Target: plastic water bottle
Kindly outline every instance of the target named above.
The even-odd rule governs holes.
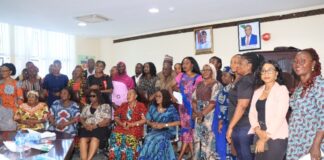
[[[23,150],[24,152],[25,139],[24,134],[19,130],[16,135],[15,138],[16,149],[19,153],[20,155],[20,159],[23,159],[22,154]]]

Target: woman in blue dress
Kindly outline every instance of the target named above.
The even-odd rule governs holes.
[[[176,160],[173,148],[170,140],[175,137],[176,133],[176,126],[180,125],[180,118],[177,110],[172,104],[171,100],[171,96],[167,90],[161,90],[156,93],[155,102],[150,106],[149,111],[144,118],[146,118],[147,124],[152,127],[152,131],[146,135],[143,146],[140,153],[139,160]]]

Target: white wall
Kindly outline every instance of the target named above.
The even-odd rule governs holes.
[[[238,48],[238,35],[237,27],[230,27],[215,29],[213,30],[214,40],[214,53],[202,55],[195,55],[194,44],[194,33],[192,32],[170,35],[137,40],[115,43],[112,45],[113,49],[110,60],[114,64],[121,60],[126,62],[129,75],[133,75],[136,63],[140,62],[142,63],[152,61],[156,66],[158,71],[160,71],[162,67],[163,56],[166,54],[172,55],[174,59],[174,63],[179,62],[186,56],[194,56],[201,66],[209,61],[210,56],[217,56],[223,59],[223,65],[229,65],[229,62],[232,55],[239,53]],[[262,40],[261,45],[261,51],[271,50],[275,47],[280,46],[293,46],[302,49],[310,47],[315,48],[320,55],[322,66],[324,62],[324,45],[323,41],[324,33],[324,15],[314,16],[276,21],[261,23],[261,35],[267,32],[271,34],[271,40],[266,42]]]
[[[78,36],[76,36],[75,39],[75,49],[76,55],[95,56],[93,57],[98,58],[100,55],[100,42],[101,40],[97,38],[90,38]],[[77,56],[76,57],[77,59]]]

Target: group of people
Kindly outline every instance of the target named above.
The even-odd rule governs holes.
[[[163,159],[168,160],[183,159],[185,155],[194,159],[211,159],[268,160],[279,159],[296,160],[309,153],[313,159],[321,159],[321,153],[324,149],[323,139],[324,135],[324,81],[321,75],[321,66],[318,55],[314,49],[304,49],[297,53],[292,63],[294,72],[300,82],[293,92],[289,93],[282,76],[281,68],[275,61],[265,60],[262,56],[252,52],[234,55],[231,59],[230,66],[222,67],[222,60],[218,57],[211,57],[208,64],[203,65],[201,69],[194,57],[186,57],[179,63],[173,64],[173,58],[167,54],[163,62],[162,71],[157,73],[154,63],[148,62],[143,64],[139,63],[135,65],[135,75],[131,77],[126,73],[126,66],[125,62],[120,62],[110,70],[110,75],[103,73],[106,66],[104,61],[89,59],[85,71],[79,64],[73,71],[71,79],[60,73],[61,63],[58,59],[50,66],[48,75],[43,79],[38,76],[38,68],[31,62],[26,62],[26,68],[16,80],[11,77],[17,73],[14,64],[6,63],[1,66],[0,95],[0,130],[32,129],[37,130],[48,130],[68,133],[79,138],[80,155],[82,160],[92,159],[100,146],[108,147],[108,159],[133,159],[146,160]],[[290,107],[291,112],[288,123],[286,117]],[[180,134],[180,142],[173,141]]]

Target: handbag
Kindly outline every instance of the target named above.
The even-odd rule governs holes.
[[[257,143],[258,138],[254,138],[257,139],[257,140],[255,140],[251,146],[250,145],[251,153],[255,153],[256,147],[256,141]],[[269,150],[268,144],[266,141],[264,148],[265,151]]]
[[[254,138],[253,144],[250,146],[251,152],[251,153],[255,153],[256,148],[256,144],[259,139],[256,135]],[[259,121],[259,123],[261,130],[266,130],[267,128],[265,123],[261,121]],[[265,152],[266,151],[269,149],[268,144],[266,141],[264,148]]]

